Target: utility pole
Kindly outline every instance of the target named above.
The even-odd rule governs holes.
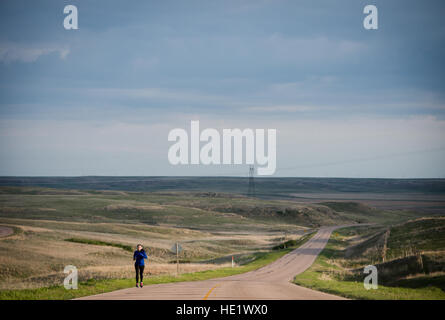
[[[255,197],[255,192],[254,175],[254,167],[252,164],[249,168],[249,178],[248,193],[247,195],[251,197]]]
[[[176,252],[177,268],[177,275],[179,275],[179,246],[177,241],[176,244]]]
[[[177,242],[175,242],[175,244],[171,247],[170,251],[175,254],[176,254],[176,262],[177,266],[176,275],[179,275],[179,254],[182,250],[182,249],[181,245]]]

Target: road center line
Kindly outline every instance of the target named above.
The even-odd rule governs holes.
[[[211,293],[215,288],[219,286],[219,284],[216,285],[210,289],[204,297],[203,300],[207,300],[207,299]]]

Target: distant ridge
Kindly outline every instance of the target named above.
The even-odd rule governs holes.
[[[34,186],[51,188],[93,190],[114,190],[147,192],[166,191],[192,191],[221,192],[245,194],[249,181],[247,177],[146,177],[130,176],[126,177],[106,176],[85,176],[81,177],[0,177],[0,186]],[[257,196],[268,195],[284,195],[294,193],[338,192],[359,193],[406,193],[445,194],[445,179],[387,179],[365,178],[275,178],[269,177],[265,178],[255,177],[255,191]]]

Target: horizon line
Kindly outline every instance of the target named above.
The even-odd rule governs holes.
[[[209,175],[205,176],[201,175],[188,175],[183,176],[179,175],[0,175],[0,179],[7,178],[86,178],[90,177],[107,178],[111,177],[116,178],[248,178],[248,175]],[[445,177],[407,177],[403,178],[399,177],[346,177],[336,176],[334,177],[320,176],[258,176],[255,175],[255,179],[263,179],[284,178],[307,179],[364,179],[387,180],[445,180]]]

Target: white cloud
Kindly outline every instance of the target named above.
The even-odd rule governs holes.
[[[29,63],[34,62],[42,56],[58,52],[60,59],[65,59],[70,52],[69,48],[61,46],[53,45],[40,46],[34,45],[25,45],[14,43],[0,43],[0,61],[4,63],[20,62]]]
[[[253,112],[278,113],[276,112],[292,113],[301,112],[314,111],[319,109],[319,107],[310,106],[298,105],[275,105],[271,106],[256,106],[248,107],[244,108],[244,110],[249,112]]]
[[[228,103],[232,102],[232,98],[225,96],[204,93],[196,90],[183,90],[164,88],[159,88],[153,87],[151,88],[125,89],[119,88],[98,88],[88,89],[87,92],[93,96],[132,99],[157,99],[165,101],[177,101],[185,103],[199,102],[216,103]]]
[[[269,48],[274,58],[296,61],[313,62],[321,62],[326,63],[326,61],[333,62],[337,62],[340,60],[351,59],[351,57],[366,51],[368,45],[364,42],[362,42],[347,40],[341,40],[331,39],[324,37],[305,38],[301,37],[289,37],[276,33],[264,39],[264,41],[261,45],[261,47]]]

